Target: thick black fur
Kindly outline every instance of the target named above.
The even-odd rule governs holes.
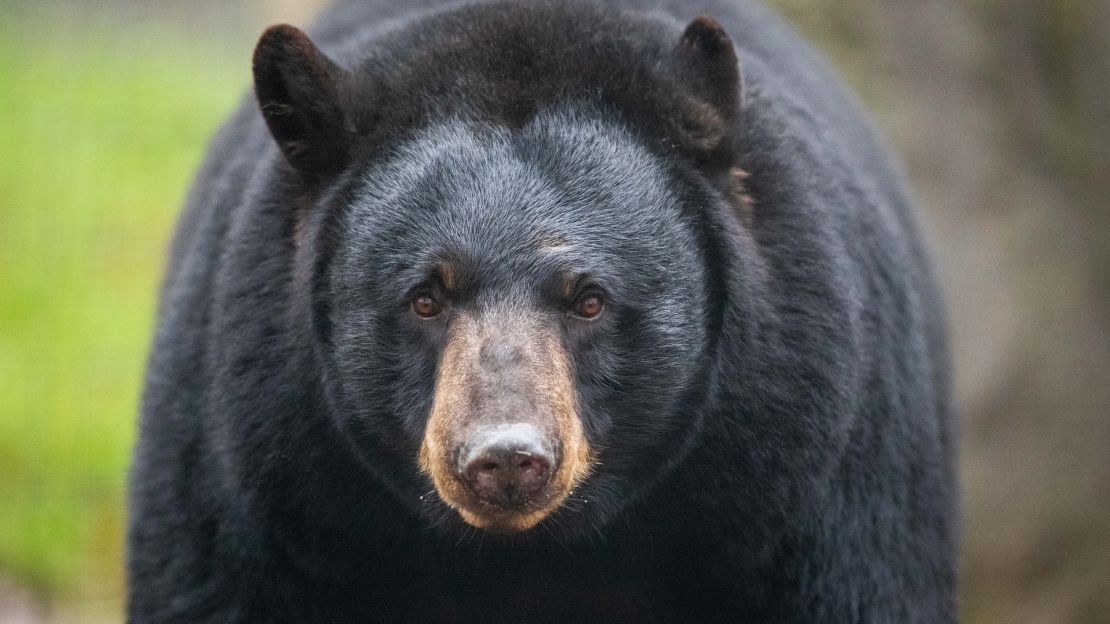
[[[897,171],[820,61],[777,18],[748,1],[681,2],[441,4],[351,0],[331,9],[311,34],[326,58],[285,27],[267,34],[254,57],[258,102],[248,101],[217,136],[180,221],[162,297],[131,481],[129,551],[131,623],[317,622],[953,622],[955,485],[943,312]],[[415,464],[450,312],[431,324],[414,320],[407,299],[444,258],[462,268],[449,309],[519,308],[560,320],[575,379],[579,410],[599,465],[559,511],[528,532],[506,537],[481,534],[445,506]],[[605,316],[592,324],[571,319],[555,284],[565,275],[588,275],[608,292]],[[723,23],[743,69],[743,94],[728,43],[709,21],[685,27],[703,13]],[[730,173],[736,166],[750,173],[742,200]]]

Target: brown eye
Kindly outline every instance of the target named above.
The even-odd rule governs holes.
[[[574,311],[577,316],[586,319],[590,319],[594,318],[600,314],[604,306],[602,296],[597,293],[588,293],[580,298],[576,303]]]
[[[440,314],[441,307],[438,301],[430,295],[425,293],[421,293],[413,296],[412,303],[412,309],[417,315],[423,318],[430,318]]]

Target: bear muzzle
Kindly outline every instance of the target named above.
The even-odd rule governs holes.
[[[589,447],[575,407],[575,394],[569,366],[557,330],[532,316],[466,315],[452,320],[448,339],[439,363],[432,409],[425,431],[419,459],[421,470],[430,476],[441,499],[471,525],[494,532],[515,532],[531,528],[557,509],[590,469]]]

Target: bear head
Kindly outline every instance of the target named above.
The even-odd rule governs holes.
[[[330,416],[369,472],[432,525],[519,534],[540,524],[566,536],[584,535],[603,525],[678,464],[698,437],[712,371],[723,277],[713,248],[711,211],[732,199],[732,161],[740,113],[740,72],[730,40],[711,18],[697,18],[684,29],[595,7],[493,4],[430,16],[366,49],[355,45],[331,57],[291,25],[273,27],[264,34],[254,54],[255,85],[261,111],[282,155],[275,163],[293,208],[298,287],[307,305]]]

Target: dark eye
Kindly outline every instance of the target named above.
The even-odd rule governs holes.
[[[412,309],[415,314],[422,318],[431,318],[436,316],[440,313],[442,308],[439,301],[430,294],[421,292],[414,295],[412,299]]]
[[[579,317],[585,319],[592,319],[598,316],[602,312],[604,305],[603,297],[601,293],[595,291],[591,291],[580,296],[574,305],[574,314]]]

